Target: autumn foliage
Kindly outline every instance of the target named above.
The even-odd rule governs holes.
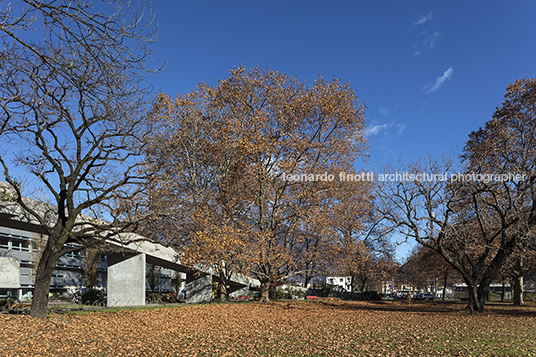
[[[239,67],[230,71],[230,78],[219,81],[217,88],[201,84],[193,92],[173,98],[163,94],[159,95],[149,116],[152,126],[158,129],[150,140],[148,152],[150,170],[158,172],[156,181],[150,188],[150,207],[157,220],[146,228],[145,233],[179,249],[185,262],[196,263],[211,268],[223,278],[232,273],[250,273],[261,281],[261,300],[267,301],[270,284],[310,269],[310,260],[319,258],[318,249],[324,246],[319,241],[328,225],[330,197],[340,187],[327,176],[338,177],[340,171],[351,172],[354,160],[365,157],[366,143],[364,136],[364,108],[350,86],[335,79],[328,81],[318,76],[311,84],[275,71]]]
[[[48,320],[33,319],[28,316],[0,315],[0,349],[3,355],[20,356],[333,356],[513,356],[536,354],[536,333],[533,327],[536,320],[535,307],[509,308],[490,306],[489,313],[476,316],[457,312],[462,305],[433,303],[380,302],[375,303],[331,301],[314,301],[262,304],[247,303],[199,305],[149,310],[129,310],[114,312],[96,312],[83,315],[65,314],[51,314]]]

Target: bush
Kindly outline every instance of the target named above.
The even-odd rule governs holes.
[[[147,303],[158,304],[162,302],[161,297],[158,293],[151,293],[146,297],[146,301]]]
[[[279,280],[274,280],[270,285],[269,294],[269,298],[272,299],[281,299],[285,297],[278,297],[277,298],[278,294],[280,296],[281,292],[281,287],[284,283],[283,282]],[[259,291],[260,293],[260,289],[259,287]]]
[[[105,298],[103,292],[99,290],[93,289],[86,291],[83,295],[82,293],[81,299],[82,303],[86,305],[103,304],[105,303]]]
[[[300,289],[288,286],[286,289],[283,287],[277,287],[274,294],[274,299],[302,299],[306,296],[306,292]]]
[[[381,300],[381,293],[377,291],[366,291],[361,294],[361,300],[371,301],[372,300]]]
[[[286,291],[281,287],[277,287],[274,292],[272,299],[278,300],[279,299],[285,299],[287,295]]]
[[[296,288],[289,287],[288,289],[287,296],[288,299],[304,299],[306,295],[306,291]]]
[[[165,293],[162,298],[162,302],[167,303],[176,303],[178,302],[177,295],[176,293]]]
[[[14,299],[10,298],[3,298],[1,299],[0,300],[0,311],[9,310],[11,309],[13,304],[15,303]]]

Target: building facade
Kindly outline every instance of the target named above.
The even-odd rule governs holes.
[[[0,257],[13,258],[18,261],[19,271],[18,284],[6,283],[0,276],[0,297],[15,296],[20,301],[31,300],[34,287],[35,264],[40,254],[39,246],[43,241],[43,237],[39,234],[0,226]],[[72,295],[77,290],[84,292],[88,289],[84,284],[84,272],[85,256],[83,251],[78,251],[65,254],[59,259],[51,279],[50,292],[51,296],[63,297]],[[154,268],[149,264],[146,268],[146,293],[156,292],[160,294],[173,291],[172,284],[172,271],[161,267]],[[95,288],[106,292],[107,284],[107,278],[108,258],[106,254],[102,254],[98,263],[98,281]],[[6,260],[0,260],[0,275],[8,268]],[[72,244],[67,244],[66,248],[76,247]]]
[[[339,290],[343,292],[351,292],[351,277],[349,276],[342,277],[338,276],[327,276],[326,279],[326,284],[336,290]]]

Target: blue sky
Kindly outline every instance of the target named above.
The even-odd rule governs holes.
[[[369,163],[357,163],[356,168],[379,172],[380,165],[390,160],[397,161],[400,154],[405,161],[428,155],[457,153],[461,150],[469,133],[483,125],[502,101],[507,85],[519,78],[536,76],[536,1],[340,1],[256,1],[252,0],[228,1],[186,1],[152,0],[152,7],[159,29],[159,38],[153,47],[155,67],[167,61],[167,70],[150,78],[155,89],[170,95],[190,92],[200,81],[216,86],[218,79],[227,78],[231,68],[242,65],[266,67],[312,81],[318,74],[328,79],[335,77],[352,85],[361,100],[366,103],[367,135],[370,141]],[[408,252],[409,244],[400,249],[400,257]]]
[[[153,9],[159,25],[159,38],[154,47],[156,65],[167,60],[167,71],[151,78],[155,88],[171,95],[189,92],[201,81],[216,86],[218,78],[226,78],[232,66],[265,67],[312,81],[318,74],[328,79],[334,77],[351,84],[362,101],[366,102],[367,134],[370,140],[370,163],[357,167],[377,170],[382,162],[397,160],[400,154],[405,161],[430,154],[451,153],[461,150],[469,133],[483,125],[503,99],[507,85],[519,78],[536,77],[536,1],[332,1],[173,1],[154,0]]]
[[[152,78],[155,87],[170,95],[191,91],[199,81],[215,85],[218,79],[227,77],[229,69],[238,65],[266,67],[311,80],[319,74],[327,78],[336,77],[351,84],[362,101],[366,102],[370,148],[370,164],[376,169],[379,162],[397,158],[400,153],[405,158],[460,150],[470,131],[477,129],[490,119],[495,107],[501,103],[507,85],[516,79],[536,76],[536,1],[505,2],[501,1],[450,2],[418,1],[382,1],[376,2],[354,1],[270,1],[169,1],[155,0],[153,6],[160,32],[155,48],[155,62],[167,61],[167,71]]]

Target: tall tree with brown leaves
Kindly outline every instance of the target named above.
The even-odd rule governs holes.
[[[340,182],[337,191],[331,192],[332,201],[329,207],[330,214],[329,231],[330,247],[332,267],[336,274],[350,276],[351,294],[353,299],[354,292],[358,287],[361,292],[365,291],[366,287],[385,277],[394,268],[393,247],[387,236],[392,232],[382,222],[382,217],[378,215],[374,207],[373,182],[364,180],[356,181],[345,181]],[[354,172],[351,177],[361,177],[361,175]]]
[[[422,245],[416,245],[412,251],[404,265],[401,267],[405,274],[409,279],[414,287],[421,288],[426,288],[434,285],[437,291],[441,283],[443,286],[443,290],[442,299],[445,300],[446,296],[446,291],[449,281],[453,283],[453,279],[459,279],[459,275],[455,269],[439,254],[434,250]]]
[[[323,194],[333,189],[340,170],[351,166],[356,158],[365,156],[366,142],[364,135],[364,108],[349,85],[336,80],[327,81],[320,77],[310,85],[297,79],[275,71],[239,67],[232,70],[228,79],[221,80],[216,88],[200,85],[195,92],[172,99],[161,95],[151,116],[156,122],[169,124],[162,125],[162,135],[156,135],[152,141],[155,154],[153,162],[162,173],[160,183],[153,188],[152,201],[160,215],[169,217],[169,226],[182,226],[173,237],[177,239],[172,244],[186,247],[186,255],[193,238],[208,227],[217,227],[227,233],[220,235],[211,233],[211,239],[223,239],[235,241],[248,260],[238,259],[240,264],[247,263],[248,270],[261,281],[261,301],[269,301],[269,284],[297,273],[298,260],[296,255],[307,236],[306,228],[325,202]],[[223,259],[217,254],[211,253],[211,267],[218,270],[223,260],[228,268],[230,259]],[[167,232],[162,222],[152,228],[154,232]],[[165,153],[166,159],[159,161],[160,153]],[[235,251],[222,244],[224,251]],[[206,246],[207,253],[213,248]]]

